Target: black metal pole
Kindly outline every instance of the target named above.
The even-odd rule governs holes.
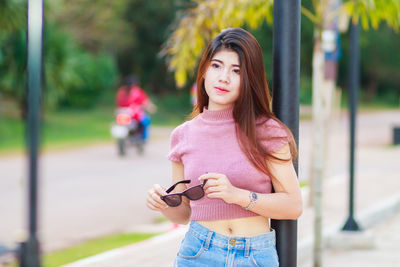
[[[359,50],[359,25],[351,23],[350,30],[350,42],[351,40],[349,55],[349,99],[350,121],[350,146],[349,173],[350,177],[349,182],[349,213],[348,218],[342,230],[347,231],[356,231],[361,230],[354,218],[354,177],[355,145],[356,118],[358,94],[360,77]]]
[[[37,224],[38,218],[37,214],[38,200],[38,157],[40,129],[40,110],[42,62],[42,40],[43,18],[43,0],[28,0],[28,13],[27,36],[27,73],[28,105],[28,143],[29,165],[28,208],[28,232],[29,234],[28,239],[21,247],[21,257],[20,266],[27,267],[40,267],[39,242],[37,235]]]
[[[274,5],[273,52],[273,110],[278,118],[290,128],[294,136],[296,142],[298,145],[299,113],[299,95],[300,73],[300,10],[301,4],[300,0],[289,0],[283,1],[275,0]],[[296,266],[297,262],[297,220],[271,220],[271,227],[276,230],[277,248],[280,265],[282,267],[289,267]],[[298,171],[297,160],[295,166],[296,172]]]

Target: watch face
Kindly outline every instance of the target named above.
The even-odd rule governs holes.
[[[258,199],[258,195],[256,193],[252,192],[251,194],[251,198],[254,200],[257,200]]]

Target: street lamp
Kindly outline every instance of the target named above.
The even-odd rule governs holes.
[[[355,132],[356,120],[357,104],[359,85],[359,68],[360,70],[359,61],[359,26],[351,21],[350,33],[351,43],[350,47],[349,60],[349,98],[350,120],[350,148],[349,171],[350,178],[349,181],[349,212],[347,220],[345,224],[342,229],[344,231],[357,231],[361,230],[358,224],[354,218],[354,169],[355,147]]]
[[[28,13],[27,36],[27,73],[28,105],[28,143],[29,165],[28,205],[28,239],[21,244],[20,255],[20,267],[40,267],[39,244],[37,236],[37,206],[38,170],[38,157],[39,139],[40,133],[39,129],[41,88],[42,68],[42,40],[43,18],[43,0],[28,0]]]

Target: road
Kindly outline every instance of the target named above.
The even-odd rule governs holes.
[[[50,251],[69,246],[94,237],[120,231],[127,231],[135,225],[152,223],[160,215],[145,208],[145,199],[148,189],[155,182],[166,186],[170,184],[170,165],[166,157],[168,152],[170,128],[155,128],[152,140],[147,147],[145,155],[141,157],[132,151],[124,158],[117,157],[115,145],[109,144],[63,151],[43,153],[40,159],[40,197],[39,222],[41,243],[43,251]],[[24,157],[16,156],[0,157],[0,242],[11,245],[21,236],[21,229],[25,228],[26,200],[27,162]],[[366,149],[376,146],[387,146],[391,141],[392,125],[400,125],[400,111],[387,111],[383,112],[361,114],[358,118],[357,127],[357,148]],[[330,176],[344,175],[347,171],[348,147],[348,124],[347,115],[342,113],[332,120],[326,173]],[[307,181],[310,165],[311,138],[312,126],[310,121],[301,121],[300,126],[299,169],[299,178]]]
[[[44,153],[40,159],[39,173],[41,186],[39,190],[40,197],[39,222],[39,227],[44,230],[39,232],[41,238],[44,251],[52,250],[74,244],[86,239],[114,232],[128,230],[132,225],[143,224],[153,222],[158,215],[145,207],[144,201],[147,190],[156,182],[167,186],[170,182],[170,165],[166,157],[169,145],[168,136],[171,129],[159,129],[149,144],[144,155],[139,157],[133,149],[129,151],[127,157],[121,158],[116,155],[116,147],[110,144],[65,151]],[[0,162],[0,239],[2,243],[11,244],[22,235],[21,229],[25,228],[26,199],[27,163],[25,158],[17,157],[2,157]]]

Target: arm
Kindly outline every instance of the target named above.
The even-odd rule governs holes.
[[[155,113],[157,110],[157,106],[149,99],[144,107],[147,112],[151,113]]]
[[[140,88],[141,98],[143,99],[141,104],[146,111],[150,113],[153,113],[157,111],[157,107],[156,106],[150,99],[144,90]]]
[[[297,219],[302,213],[302,200],[300,188],[296,173],[294,169],[292,161],[282,162],[276,160],[268,163],[271,173],[276,178],[272,178],[272,182],[275,192],[270,194],[258,194],[259,198],[252,208],[253,209],[250,210],[263,216],[275,219]],[[249,191],[241,189],[238,193],[237,204],[246,207],[249,203]],[[290,158],[290,153],[289,146],[285,145],[273,155],[281,158]]]
[[[160,196],[167,194],[164,187],[163,189],[159,184],[155,184],[151,190],[150,188],[149,194],[146,205],[151,209],[156,211],[160,211],[171,221],[175,223],[182,224],[187,224],[189,221],[191,213],[191,210],[188,199],[184,197],[182,199],[182,203],[177,207],[169,207],[165,202],[160,199]],[[184,164],[176,162],[172,162],[172,184],[184,179]],[[183,192],[186,188],[184,184],[180,184],[170,193],[177,192]]]
[[[276,177],[271,180],[274,187],[275,193],[265,194],[258,193],[258,199],[251,209],[251,211],[265,217],[276,219],[296,219],[302,214],[302,201],[300,189],[296,173],[293,166],[292,161],[284,162],[278,161],[268,162],[271,173]],[[221,198],[228,203],[233,203],[246,208],[250,202],[249,191],[232,186],[226,176],[222,174],[207,174],[200,177],[200,179],[209,179],[205,186],[206,192],[208,197],[212,197]],[[273,154],[280,158],[290,158],[290,153],[289,146],[287,144]]]

